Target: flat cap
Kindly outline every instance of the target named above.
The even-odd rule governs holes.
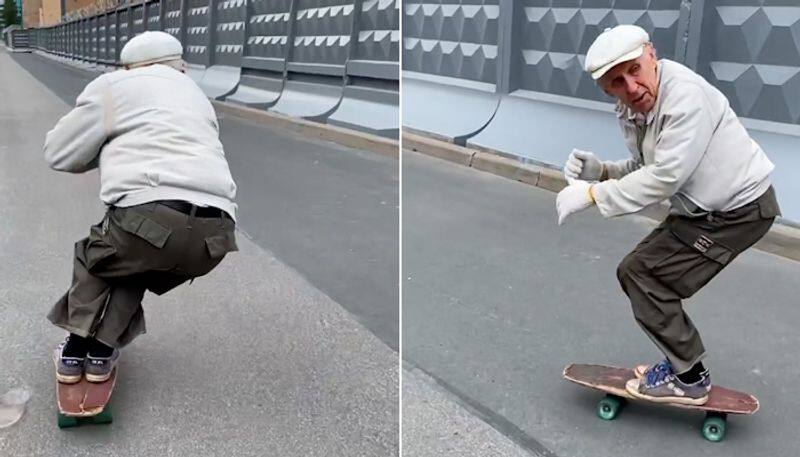
[[[120,53],[121,64],[134,67],[171,60],[180,59],[183,53],[183,49],[180,41],[168,33],[160,31],[146,31],[136,36],[127,42]]]
[[[633,25],[619,25],[613,28],[606,28],[594,41],[587,52],[585,63],[585,70],[590,73],[593,79],[597,80],[610,69],[620,63],[635,59],[642,55],[644,49],[643,45],[649,42],[649,35],[643,28]]]

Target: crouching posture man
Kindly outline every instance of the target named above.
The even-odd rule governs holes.
[[[146,289],[159,295],[214,268],[228,252],[237,250],[234,234],[235,198],[236,189],[218,135],[218,123],[212,106],[198,86],[184,73],[181,42],[165,32],[146,32],[130,40],[120,53],[124,69],[102,75],[87,85],[78,98],[76,106],[48,133],[44,149],[46,160],[53,169],[77,174],[99,167],[101,185],[100,198],[109,208],[101,222],[91,227],[88,237],[75,243],[72,285],[50,311],[48,320],[70,333],[55,351],[57,378],[62,383],[77,383],[83,375],[91,382],[107,381],[119,357],[119,350],[146,330],[141,302]]]
[[[769,178],[774,166],[738,120],[724,95],[700,76],[679,63],[664,59],[658,60],[647,33],[637,26],[623,25],[604,31],[589,48],[584,66],[602,89],[618,99],[617,110],[622,133],[632,158],[617,162],[601,161],[589,152],[574,150],[566,163],[565,174],[570,184],[556,197],[560,225],[569,215],[595,205],[604,217],[633,213],[649,205],[670,199],[670,215],[622,260],[617,273],[622,288],[630,300],[637,323],[667,358],[660,363],[636,367],[637,378],[629,381],[626,389],[633,395],[655,401],[700,405],[706,402],[711,385],[709,374],[701,360],[706,354],[699,332],[683,309],[681,300],[692,296],[741,253],[766,234],[780,210]]]

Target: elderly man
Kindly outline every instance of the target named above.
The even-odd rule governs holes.
[[[58,381],[65,383],[78,382],[84,374],[91,383],[108,380],[119,358],[119,349],[146,330],[141,302],[146,289],[159,295],[214,268],[228,252],[237,250],[234,234],[235,198],[236,189],[219,139],[217,118],[209,101],[192,80],[183,73],[182,47],[179,41],[165,32],[145,32],[126,43],[120,57],[125,69],[102,75],[90,83],[78,97],[76,106],[47,134],[44,150],[47,163],[55,170],[79,174],[99,167],[101,185],[100,198],[109,208],[101,222],[91,227],[89,236],[75,243],[72,285],[47,316],[53,324],[70,332],[54,353]]]
[[[697,329],[682,308],[681,300],[693,295],[742,252],[766,234],[780,210],[769,177],[774,166],[741,124],[723,94],[687,67],[666,59],[658,60],[647,33],[637,26],[623,25],[602,32],[587,52],[585,67],[604,92],[616,98],[619,123],[632,158],[618,162],[601,161],[590,152],[573,150],[564,169],[569,184],[557,197],[558,224],[562,224],[569,215],[595,205],[605,218],[636,212],[647,206],[670,199],[670,215],[623,259],[616,271],[621,285],[629,299],[637,322],[666,357],[661,363],[636,367],[637,378],[629,381],[626,388],[632,395],[649,400],[697,405],[706,403],[711,384],[709,374],[701,362],[706,352]]]

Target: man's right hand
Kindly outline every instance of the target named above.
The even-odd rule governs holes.
[[[600,181],[604,170],[604,165],[593,153],[577,149],[573,149],[568,158],[564,168],[565,177],[569,179],[575,179],[587,181]]]

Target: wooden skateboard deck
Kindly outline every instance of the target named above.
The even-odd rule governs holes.
[[[78,425],[85,422],[94,423],[110,423],[112,419],[110,408],[108,403],[114,388],[117,375],[116,367],[107,381],[100,383],[92,383],[83,378],[79,382],[72,384],[67,384],[56,381],[57,387],[57,402],[59,410],[58,423],[61,428]]]
[[[724,437],[726,426],[726,414],[748,415],[755,413],[759,408],[759,402],[753,395],[718,386],[712,386],[707,403],[698,406],[673,403],[666,403],[654,402],[635,397],[626,391],[625,385],[627,381],[636,377],[633,369],[587,364],[573,364],[566,367],[563,372],[563,378],[573,382],[608,394],[598,405],[597,413],[602,418],[608,420],[614,419],[620,411],[626,400],[638,401],[706,412],[707,416],[702,429],[703,436],[711,441],[720,441]]]

